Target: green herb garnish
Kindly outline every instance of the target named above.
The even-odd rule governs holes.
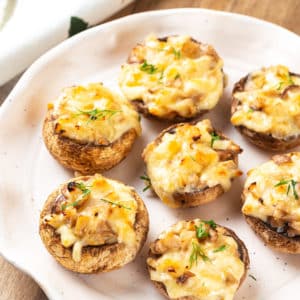
[[[68,33],[69,37],[70,37],[78,33],[87,29],[88,27],[88,23],[84,21],[84,20],[78,17],[74,16],[72,16],[70,20],[70,24]]]
[[[218,226],[217,225],[213,220],[210,220],[206,221],[201,221],[204,222],[206,224],[207,224],[213,229],[214,229]]]
[[[87,188],[91,187],[92,186],[88,186],[81,182],[80,183],[76,182],[75,185],[75,186],[81,190],[84,196],[85,196],[91,193],[91,190]]]
[[[254,111],[254,110],[250,108],[248,111],[248,113],[253,113]]]
[[[109,204],[119,206],[117,207],[122,208],[126,209],[131,210],[131,208],[123,205],[119,203],[115,202],[102,198],[100,200],[104,202],[109,203]]]
[[[290,191],[292,188],[294,198],[297,200],[299,199],[299,196],[296,190],[296,185],[299,183],[293,179],[289,179],[291,180],[281,180],[276,184],[273,186],[276,187],[284,185],[288,185],[287,188],[286,196],[287,194],[288,196]]]
[[[140,65],[140,70],[141,70],[147,73],[152,74],[156,73],[158,71],[157,67],[153,66],[155,65],[149,64],[148,64],[146,60],[145,60],[141,66]]]
[[[210,145],[213,149],[213,146],[214,142],[221,139],[219,135],[215,132],[212,132],[211,135],[211,144]]]
[[[203,220],[200,224],[201,225],[197,226],[195,224],[196,234],[197,238],[202,239],[200,238],[205,238],[210,236],[209,232],[203,225],[203,223],[208,225],[211,227],[209,228],[215,229],[217,225],[213,220],[209,220],[207,221]]]
[[[164,76],[164,71],[161,71],[160,76],[158,82],[161,83],[162,83],[162,80]]]
[[[80,202],[80,200],[76,200],[78,201],[75,201],[71,203],[67,204],[63,204],[61,207],[61,210],[63,211],[68,207],[72,207],[70,206],[74,207],[78,206]]]
[[[144,175],[140,176],[140,179],[143,180],[146,186],[144,187],[143,192],[144,192],[150,188],[152,186],[151,181],[147,174],[145,172]]]
[[[86,186],[84,183],[80,182],[81,183],[76,182],[75,185],[76,187],[82,191],[82,195],[81,193],[80,198],[73,202],[68,204],[63,204],[61,207],[62,211],[63,211],[68,207],[74,207],[78,206],[83,199],[84,198],[91,193],[91,190],[87,188],[91,187],[90,186]]]
[[[190,267],[191,268],[195,262],[196,266],[198,262],[198,258],[200,257],[204,260],[202,261],[208,261],[209,259],[205,254],[203,250],[201,248],[199,244],[195,242],[192,242],[192,252],[189,259]]]
[[[257,280],[253,275],[249,274],[248,276],[254,280],[257,281]]]
[[[284,81],[279,82],[279,83],[276,89],[279,90],[281,90],[283,85],[287,84],[288,86],[292,85],[296,84],[295,83],[291,77],[289,73],[287,76],[287,80],[286,82]]]
[[[210,236],[209,233],[203,225],[202,222],[199,226],[199,227],[195,225],[196,233],[197,238],[202,239],[200,238],[205,238]]]
[[[181,55],[181,51],[180,50],[176,50],[173,46],[172,49],[174,55],[176,59],[180,59]]]
[[[281,90],[283,85],[284,85],[284,82],[279,82],[276,89],[279,90]]]
[[[87,111],[79,110],[78,108],[79,113],[76,115],[82,115],[80,114],[86,115],[89,117],[89,121],[93,121],[99,119],[103,119],[107,118],[109,119],[114,115],[119,112],[122,112],[119,110],[111,110],[105,109],[101,110],[97,108],[95,108],[95,109]]]
[[[225,250],[227,246],[225,245],[223,245],[218,248],[212,251],[215,252],[213,253],[224,251]]]

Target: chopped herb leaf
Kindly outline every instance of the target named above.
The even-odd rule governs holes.
[[[273,186],[276,187],[283,185],[288,184],[290,180],[281,180],[276,184]]]
[[[202,261],[208,261],[209,259],[205,254],[198,243],[194,242],[192,242],[192,252],[189,259],[190,267],[191,268],[195,262],[196,266],[198,262],[198,258],[200,257],[204,260]]]
[[[145,172],[144,175],[140,176],[140,179],[143,180],[146,186],[144,187],[143,192],[144,192],[149,189],[152,185],[151,186],[151,181],[147,174]]]
[[[217,225],[213,220],[209,220],[207,221],[203,221],[204,223],[210,225],[211,228],[214,229],[218,226]]]
[[[126,209],[131,210],[131,208],[123,205],[119,203],[115,202],[105,199],[101,198],[100,200],[107,203],[118,206],[119,208],[123,208]]]
[[[95,109],[87,111],[83,111],[78,109],[79,113],[76,115],[87,115],[89,118],[89,122],[92,121],[99,119],[109,119],[114,115],[119,112],[122,112],[119,110],[111,110],[105,109],[101,110],[97,108],[95,108]]]
[[[77,181],[75,184],[76,187],[80,189],[83,193],[84,194],[88,194],[92,191],[87,188],[92,186],[87,186],[82,182],[78,183]]]
[[[77,201],[75,201],[71,203],[67,204],[63,204],[61,207],[61,210],[63,211],[68,207],[72,207],[70,206],[74,207],[78,206],[80,202],[78,199]]]
[[[219,135],[215,132],[212,132],[211,135],[211,144],[210,145],[213,149],[213,146],[214,142],[221,139]]]
[[[148,64],[146,60],[145,60],[141,66],[140,65],[140,70],[141,70],[147,73],[152,74],[156,73],[158,69],[154,65],[150,64]]]
[[[178,72],[174,78],[174,80],[176,80],[180,78],[180,74]]]
[[[248,113],[253,113],[254,111],[254,110],[250,108],[248,111]]]
[[[75,182],[75,186],[82,191],[80,198],[73,202],[68,204],[63,204],[61,207],[62,211],[63,211],[68,207],[74,207],[78,206],[83,198],[84,198],[91,193],[91,190],[87,188],[91,187],[90,186],[86,186],[83,182]]]
[[[180,50],[176,50],[173,46],[172,50],[174,55],[176,59],[180,59],[181,55],[181,51]]]
[[[210,236],[209,233],[203,225],[202,223],[198,226],[195,225],[196,233],[197,238],[202,239],[200,238],[205,238]]]
[[[164,71],[161,71],[160,76],[158,82],[161,83],[162,83],[162,80],[164,76]]]
[[[284,185],[288,185],[287,188],[287,189],[286,195],[289,195],[290,190],[292,189],[293,195],[296,200],[300,199],[299,198],[299,196],[296,189],[296,185],[299,183],[293,179],[289,179],[291,180],[281,180],[276,184],[273,186],[276,187]]]
[[[283,86],[284,85],[291,86],[289,85],[294,85],[295,83],[291,77],[291,75],[289,74],[287,75],[287,79],[286,81],[282,81],[278,83],[278,85],[276,89],[279,90],[281,90]]]
[[[225,250],[227,246],[225,245],[221,245],[221,246],[213,251],[214,253],[224,251]]]
[[[279,84],[278,84],[276,89],[279,90],[281,90],[283,85],[284,85],[284,82],[279,82]]]
[[[248,276],[254,280],[257,281],[257,280],[253,275],[249,274]]]
[[[290,73],[288,76],[288,84],[290,85],[294,85],[295,83],[291,77]]]
[[[70,24],[68,33],[70,37],[78,33],[87,29],[89,24],[82,19],[78,17],[74,16],[72,16],[70,20]]]

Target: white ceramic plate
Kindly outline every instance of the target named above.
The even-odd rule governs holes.
[[[240,144],[244,150],[240,160],[240,166],[244,173],[251,168],[268,159],[271,154],[259,150],[242,138],[230,124],[230,91],[234,82],[247,73],[260,67],[279,63],[287,65],[295,72],[300,70],[300,41],[298,36],[280,27],[245,16],[199,9],[178,9],[136,14],[91,29],[64,42],[47,53],[29,68],[7,99],[0,111],[0,164],[1,168],[0,185],[0,251],[11,262],[32,276],[41,286],[51,299],[162,299],[149,280],[145,265],[145,258],[148,248],[149,241],[154,239],[163,229],[179,220],[200,217],[207,219],[213,218],[216,222],[234,229],[248,248],[251,260],[251,268],[249,273],[256,277],[256,281],[248,276],[238,293],[235,299],[270,299],[274,300],[287,299],[294,299],[300,282],[299,272],[300,264],[299,256],[287,255],[276,253],[263,245],[246,224],[240,212],[240,198],[244,177],[235,181],[231,190],[217,201],[197,208],[176,210],[167,207],[149,192],[142,193],[143,184],[139,178],[144,169],[140,154],[145,145],[154,138],[165,125],[143,119],[143,134],[126,160],[104,175],[121,180],[137,189],[147,205],[150,215],[150,230],[147,242],[142,252],[136,260],[123,268],[106,274],[88,275],[78,275],[65,270],[50,256],[43,246],[38,234],[38,221],[39,213],[48,194],[61,182],[74,175],[62,167],[50,156],[43,143],[41,135],[41,128],[46,109],[46,104],[55,98],[63,87],[81,83],[101,81],[110,86],[116,87],[117,78],[121,65],[126,59],[131,48],[149,33],[155,33],[160,36],[176,34],[189,34],[198,40],[212,44],[225,61],[225,71],[229,76],[229,84],[222,100],[213,111],[205,116],[212,119],[214,125]]]

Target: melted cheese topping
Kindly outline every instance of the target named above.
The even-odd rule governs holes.
[[[300,77],[290,74],[288,68],[284,66],[280,65],[264,68],[259,71],[252,73],[247,80],[244,91],[239,92],[235,92],[233,96],[237,99],[239,103],[236,110],[233,114],[231,120],[232,124],[236,126],[244,126],[259,133],[270,134],[276,138],[285,139],[290,136],[296,136],[300,134]]]
[[[54,108],[52,115],[55,119],[55,131],[63,136],[82,142],[103,145],[111,143],[121,137],[124,133],[133,128],[139,136],[141,132],[141,127],[139,121],[139,115],[127,101],[118,95],[113,93],[108,89],[104,87],[101,83],[94,83],[86,86],[74,86],[65,89],[59,99],[53,104],[48,105],[50,109]]]
[[[73,247],[72,252],[73,260],[77,262],[81,259],[82,246],[98,246],[106,244],[119,243],[124,243],[129,247],[135,247],[136,243],[136,236],[134,227],[138,205],[134,197],[132,188],[113,180],[108,179],[98,174],[91,177],[87,177],[87,179],[78,179],[62,187],[56,205],[59,212],[45,216],[44,222],[54,227],[61,238],[61,242],[64,247]]]
[[[147,165],[147,173],[151,181],[152,187],[163,202],[173,207],[180,207],[180,203],[176,202],[174,198],[174,193],[189,193],[202,190],[207,187],[213,187],[220,184],[226,192],[229,189],[233,178],[241,175],[241,172],[233,160],[229,160],[221,161],[219,153],[223,151],[227,151],[233,154],[237,154],[241,152],[240,148],[230,140],[220,138],[213,140],[214,131],[209,120],[204,120],[193,125],[188,123],[181,124],[171,131],[164,133],[158,145],[156,140],[149,144],[145,149],[143,153],[143,157]]]
[[[224,86],[223,79],[223,62],[211,46],[197,43],[188,36],[175,36],[169,37],[165,42],[152,35],[147,37],[144,43],[136,46],[133,50],[128,63],[123,65],[119,81],[120,86],[123,92],[129,100],[143,100],[151,114],[163,118],[172,118],[175,112],[179,116],[187,118],[192,117],[203,110],[211,110],[217,103],[222,94]]]
[[[300,235],[300,191],[299,187],[300,177],[300,153],[294,152],[296,153],[285,154],[289,159],[277,165],[273,159],[248,172],[248,177],[245,183],[244,194],[245,201],[242,210],[243,214],[258,218],[267,223],[272,223],[271,225],[278,228],[279,231],[284,230],[284,227],[289,226],[288,235]]]
[[[241,260],[236,241],[231,237],[226,234],[224,229],[218,226],[215,230],[209,229],[210,236],[199,240],[196,236],[195,226],[203,225],[207,227],[201,220],[197,219],[193,221],[182,221],[174,225],[168,230],[161,234],[154,248],[154,252],[157,250],[158,258],[151,257],[147,259],[150,270],[151,280],[160,282],[164,284],[170,299],[176,299],[182,297],[194,296],[196,299],[217,300],[221,299],[226,300],[232,300],[245,270],[245,265]],[[193,253],[196,246],[202,252],[196,258]]]

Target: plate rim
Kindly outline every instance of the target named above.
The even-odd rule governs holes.
[[[271,22],[251,16],[233,12],[215,10],[204,8],[195,8],[189,7],[187,8],[176,8],[145,11],[127,15],[122,17],[90,28],[78,34],[59,43],[55,46],[48,50],[32,63],[22,75],[14,87],[5,99],[0,107],[0,121],[5,113],[16,100],[10,101],[9,98],[15,98],[15,95],[25,87],[31,76],[41,70],[51,57],[55,57],[61,49],[72,44],[77,44],[77,42],[85,36],[92,35],[94,31],[100,31],[114,24],[130,22],[131,19],[142,18],[145,16],[158,15],[164,16],[164,15],[185,13],[186,14],[192,14],[203,13],[209,15],[215,15],[224,16],[262,25],[262,26],[266,26],[275,30],[279,30],[286,34],[298,39],[300,46],[300,40],[298,34],[286,28]],[[16,261],[14,259],[9,253],[4,245],[0,242],[0,254],[5,260],[30,277],[38,284],[48,298],[57,300],[65,298],[61,295],[60,298],[57,293],[53,292],[47,285],[40,281],[38,276],[28,268],[23,266]]]

